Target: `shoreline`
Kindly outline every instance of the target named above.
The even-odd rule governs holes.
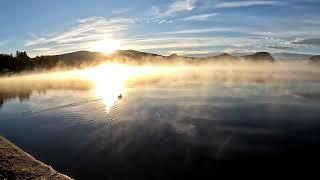
[[[37,179],[60,180],[68,180],[72,179],[65,175],[58,172],[51,167],[36,159],[6,139],[0,135],[0,179]]]

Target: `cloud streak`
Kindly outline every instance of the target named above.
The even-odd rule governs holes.
[[[284,39],[269,37],[263,37],[262,40],[263,38],[266,44],[267,44],[266,47],[271,49],[286,50],[292,50],[298,48],[308,47],[308,45],[304,44],[298,44],[298,42],[301,42],[300,39],[295,38],[288,40],[289,39]]]
[[[214,6],[217,8],[231,8],[244,7],[253,6],[270,5],[278,5],[281,3],[278,1],[271,1],[273,0],[267,1],[262,1],[254,0],[250,1],[246,0],[248,1],[239,1],[223,2],[219,3]]]
[[[128,12],[132,9],[128,8],[124,8],[124,9],[113,10],[112,13],[115,14],[123,14]]]
[[[203,21],[208,20],[208,18],[215,16],[217,16],[221,14],[219,13],[212,13],[208,14],[202,14],[190,16],[182,19],[182,20],[186,20],[186,21],[190,20],[199,21]]]
[[[257,45],[262,41],[255,38],[239,38],[231,37],[233,38],[223,37],[210,37],[208,36],[204,37],[191,36],[187,37],[173,37],[169,38],[167,37],[151,39],[135,39],[127,40],[124,45],[129,49],[133,49],[145,51],[153,50],[166,49],[170,51],[178,51],[185,48],[197,49],[203,47],[219,47],[228,46],[231,44],[238,48],[245,48],[253,45]]]
[[[309,45],[316,46],[320,46],[320,38],[312,38],[310,39],[304,39],[300,41],[295,42],[296,44]]]
[[[58,33],[51,35],[40,37],[34,38],[31,40],[29,40],[25,43],[25,47],[35,51],[45,48],[46,50],[50,50],[53,52],[57,52],[70,49],[71,50],[75,50],[90,49],[93,43],[100,41],[105,39],[112,38],[127,30],[130,24],[133,23],[132,20],[128,19],[120,18],[108,19],[101,17],[92,17],[78,20],[77,24],[64,32]]]
[[[290,49],[295,49],[291,46],[283,45],[266,45],[266,47],[273,49],[283,49],[281,50]]]
[[[202,29],[192,29],[186,30],[170,31],[161,33],[161,34],[170,35],[188,34],[200,34],[214,32],[221,32],[232,31],[235,29],[229,28],[206,28]]]
[[[166,12],[165,14],[170,14],[179,12],[184,11],[190,11],[194,9],[195,7],[195,3],[196,5],[197,0],[178,0],[174,2],[169,6],[169,8]]]
[[[169,5],[167,9],[163,11],[160,10],[159,7],[153,6],[152,9],[153,14],[157,16],[158,18],[170,16],[183,12],[191,11],[195,9],[196,7],[197,0],[176,0],[170,4]]]

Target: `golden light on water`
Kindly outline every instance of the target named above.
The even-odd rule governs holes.
[[[150,78],[158,74],[167,74],[165,75],[175,74],[179,72],[179,68],[173,67],[161,67],[145,66],[141,67],[125,65],[121,64],[105,64],[90,69],[82,70],[80,74],[84,78],[89,79],[89,81],[93,83],[94,86],[92,90],[93,95],[98,99],[100,99],[104,105],[107,112],[110,112],[115,105],[119,102],[121,102],[121,97],[119,100],[119,95],[126,97],[126,91],[128,87],[125,87],[129,81],[133,82],[133,81],[137,82],[139,80],[145,79],[146,77]]]
[[[118,96],[124,93],[126,81],[131,77],[132,73],[132,71],[124,66],[120,65],[116,65],[114,64],[112,65],[104,65],[100,66],[90,69],[86,70],[83,72],[86,77],[94,84],[94,88],[92,91],[95,96],[99,99],[101,99],[102,102],[105,106],[106,111],[110,111],[114,105],[116,105],[119,100]]]

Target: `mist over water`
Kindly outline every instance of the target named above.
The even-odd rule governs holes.
[[[77,179],[99,178],[110,179],[153,179],[214,177],[220,173],[248,168],[255,169],[261,168],[261,172],[271,171],[265,168],[272,163],[274,168],[283,165],[290,166],[292,162],[315,161],[319,159],[320,121],[320,69],[311,65],[298,63],[242,63],[194,65],[157,65],[135,66],[116,64],[105,64],[87,69],[36,73],[18,76],[0,77],[0,132],[30,154],[53,166],[57,170]]]

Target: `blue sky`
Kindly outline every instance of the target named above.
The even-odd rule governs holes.
[[[0,53],[13,53],[17,50],[24,50],[33,56],[45,54],[56,54],[81,50],[101,50],[111,48],[132,49],[163,54],[193,54],[213,52],[251,52],[258,51],[303,53],[320,54],[320,0],[307,0],[303,1],[293,0],[284,0],[280,1],[272,0],[142,0],[136,1],[114,0],[56,0],[52,1],[34,0],[23,1],[19,0],[2,0],[0,7],[0,21],[2,25],[0,29]]]

